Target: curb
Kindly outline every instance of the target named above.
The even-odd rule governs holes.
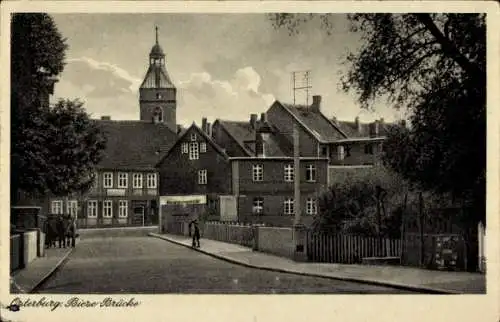
[[[454,291],[441,289],[410,285],[399,284],[358,278],[343,277],[302,272],[286,269],[275,268],[255,265],[246,263],[224,256],[212,253],[198,248],[194,248],[181,242],[172,239],[155,233],[148,233],[149,236],[165,240],[172,243],[183,246],[185,247],[227,262],[251,268],[270,271],[297,275],[315,277],[352,282],[361,283],[371,285],[387,287],[404,290],[430,294],[439,294],[458,295],[463,293]]]
[[[32,290],[27,290],[26,294],[27,293],[37,293],[38,289],[45,283],[46,283],[49,278],[59,270],[62,266],[68,259],[69,255],[73,252],[74,248],[70,248],[70,249],[48,273],[38,282],[30,289]]]

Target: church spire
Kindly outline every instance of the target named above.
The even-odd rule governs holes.
[[[158,38],[158,26],[155,26],[156,36],[156,44],[159,45]]]

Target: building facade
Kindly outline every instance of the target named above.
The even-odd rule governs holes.
[[[294,178],[296,174],[292,157],[235,157],[230,159],[232,170],[232,190],[238,201],[238,219],[243,222],[264,223],[279,226],[289,226],[293,224],[295,214],[294,189]],[[300,193],[301,197],[300,204],[303,223],[307,225],[311,223],[314,217],[318,212],[318,196],[328,185],[328,159],[302,157],[300,161],[300,169],[298,174],[300,178]]]
[[[157,165],[160,176],[160,196],[168,202],[162,206],[162,212],[165,217],[165,221],[185,221],[201,217],[212,220],[227,217],[224,212],[226,207],[221,207],[220,196],[227,196],[231,194],[231,175],[228,157],[224,150],[217,145],[208,134],[207,119],[203,119],[202,130],[194,123],[180,134],[176,142]],[[227,209],[232,215],[236,215],[235,210]],[[196,200],[204,200],[201,204]]]
[[[165,55],[158,41],[158,33],[156,33],[156,42],[149,53],[149,67],[139,90],[139,98],[140,120],[113,120],[108,116],[104,116],[99,120],[94,121],[105,137],[107,142],[100,161],[95,168],[95,184],[85,195],[55,196],[48,198],[46,205],[48,213],[68,213],[77,217],[79,227],[151,225],[158,223],[160,177],[156,165],[177,140],[176,107],[176,90],[165,68]]]

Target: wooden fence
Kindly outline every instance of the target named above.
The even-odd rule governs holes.
[[[307,237],[307,252],[309,261],[318,262],[339,263],[350,264],[361,263],[362,258],[373,257],[399,257],[401,253],[401,240],[384,238],[380,242],[378,237],[369,237],[341,234],[331,235],[319,233],[308,232]]]
[[[166,226],[166,232],[177,235],[184,235],[184,223],[182,222],[168,222]]]
[[[205,238],[229,243],[242,245],[248,247],[253,247],[254,237],[252,225],[248,224],[227,224],[215,222],[206,222],[203,228],[202,235]]]

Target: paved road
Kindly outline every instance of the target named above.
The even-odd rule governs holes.
[[[96,238],[82,240],[61,269],[42,286],[38,293],[136,293],[141,294],[164,293],[257,293],[261,294],[286,293],[408,293],[399,290],[362,284],[259,270],[228,263],[184,247],[159,239],[145,236],[143,237]]]

